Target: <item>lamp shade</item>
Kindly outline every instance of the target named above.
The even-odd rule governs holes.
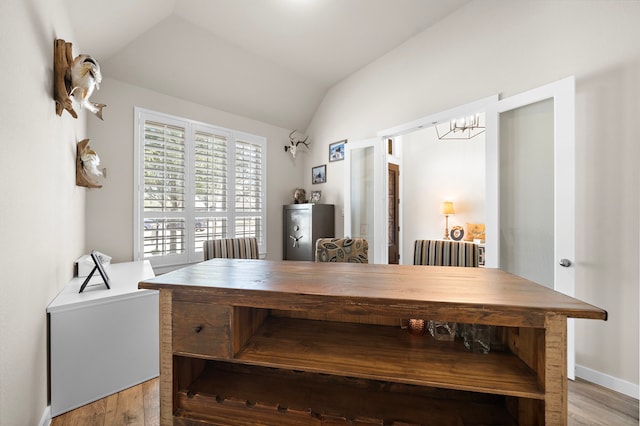
[[[453,202],[447,201],[441,203],[441,214],[448,215],[450,215],[455,214]]]

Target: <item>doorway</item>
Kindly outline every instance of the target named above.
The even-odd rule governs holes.
[[[399,264],[400,258],[400,242],[399,209],[399,180],[400,168],[398,164],[389,163],[388,166],[388,264]]]
[[[385,192],[376,191],[376,188],[386,188],[387,182],[381,182],[384,174],[379,168],[383,163],[381,150],[378,144],[378,139],[369,139],[351,142],[345,145],[345,170],[344,177],[345,181],[344,208],[344,235],[353,238],[365,238],[369,244],[369,263],[387,263],[386,234],[386,204],[387,200]],[[379,244],[384,244],[382,249]]]
[[[547,272],[546,285],[569,296],[575,296],[575,268],[573,264],[575,257],[575,78],[570,77],[515,95],[501,99],[496,95],[379,132],[374,147],[374,178],[374,193],[384,195],[383,201],[387,204],[389,180],[383,175],[388,172],[388,158],[386,154],[386,140],[406,135],[431,126],[435,123],[443,123],[457,117],[484,112],[486,116],[486,148],[485,152],[486,170],[485,213],[486,224],[485,267],[497,268],[505,269],[532,281],[543,280],[529,276],[516,264],[526,262],[528,268],[532,264],[531,253],[539,257],[536,261],[544,263]],[[511,162],[510,155],[524,157],[521,161],[539,165],[526,154],[501,150],[501,145],[526,141],[533,129],[537,131],[539,117],[546,122],[547,133],[551,130],[550,144],[545,151],[545,168],[545,191],[552,192],[552,202],[545,202],[546,228],[551,234],[544,236],[543,248],[535,247],[540,238],[525,229],[539,217],[528,215],[526,209],[531,208],[529,200],[518,212],[514,212],[513,197],[520,197],[520,193],[536,187],[536,173],[527,173],[517,179],[534,180],[516,188],[510,187],[509,176],[500,175],[519,168],[516,163],[504,168],[501,159]],[[388,209],[385,204],[378,209],[374,207],[375,231],[382,225],[383,231],[373,235],[373,247],[379,248],[379,257],[372,263],[387,263]],[[567,375],[571,380],[575,375],[574,320],[569,320],[567,324]],[[402,180],[406,180],[409,169],[408,162],[422,160],[404,152]],[[403,217],[410,210],[403,200]],[[401,217],[402,226],[406,230],[408,223]],[[407,259],[400,246],[400,259]],[[506,251],[519,250],[515,257]],[[423,210],[420,210],[421,219],[425,221]],[[510,141],[503,136],[510,136]]]
[[[477,200],[484,197],[484,142],[480,145],[476,143],[479,138],[472,141],[437,141],[434,123],[448,123],[451,119],[468,116],[485,111],[488,105],[497,101],[499,97],[495,95],[401,125],[378,132],[376,147],[381,152],[380,156],[384,162],[379,172],[389,174],[389,164],[396,162],[401,166],[402,172],[399,176],[398,197],[402,203],[397,213],[397,221],[400,227],[399,238],[399,263],[411,264],[414,239],[441,239],[445,224],[445,218],[440,213],[440,203],[450,196],[456,196],[455,191],[449,191],[447,187],[454,184],[460,176],[469,176],[470,167],[481,166],[479,176],[464,179],[468,181],[475,179],[475,184],[482,183],[481,187],[476,189],[472,197],[460,197],[459,212],[481,211],[484,217],[484,206]],[[410,150],[405,152],[406,147],[424,137],[420,134],[428,134],[444,151],[449,149],[459,152],[462,156],[450,153],[447,158],[446,173],[440,173],[441,168],[446,166],[428,153],[423,151]],[[384,218],[385,235],[382,247],[387,258],[391,241],[389,229],[391,221],[389,215],[392,211],[388,202],[391,176],[384,176],[383,182],[385,186],[375,190],[385,195]],[[414,183],[428,179],[437,182],[436,193],[425,193]],[[477,219],[459,213],[456,224],[465,225],[465,219]],[[392,155],[388,151],[388,142],[392,138],[397,144]],[[474,144],[474,152],[462,154],[465,144]],[[430,224],[438,229],[426,229],[425,224]],[[388,258],[379,263],[391,263],[392,259]],[[449,179],[450,173],[454,173],[456,179]],[[373,241],[374,246],[379,242]],[[426,169],[428,162],[430,169]]]

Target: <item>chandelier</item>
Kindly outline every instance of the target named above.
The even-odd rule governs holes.
[[[450,120],[449,125],[449,130],[440,135],[437,123],[433,123],[439,140],[468,140],[484,132],[486,127],[480,125],[480,114],[478,113],[474,115]]]

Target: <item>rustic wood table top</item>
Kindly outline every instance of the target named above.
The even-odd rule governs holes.
[[[607,320],[607,311],[499,269],[427,266],[332,263],[230,259],[213,259],[140,282],[139,287],[147,289],[166,289],[200,293],[213,297],[224,298],[225,303],[242,306],[263,306],[283,309],[288,304],[312,303],[318,306],[339,302],[343,305],[441,309],[465,308],[490,312],[531,312],[564,315],[568,317]]]

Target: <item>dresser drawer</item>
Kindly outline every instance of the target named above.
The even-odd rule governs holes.
[[[230,327],[232,310],[231,306],[176,301],[174,300],[172,305],[173,315],[173,352],[177,353],[207,357],[229,359],[232,355],[230,333]]]

